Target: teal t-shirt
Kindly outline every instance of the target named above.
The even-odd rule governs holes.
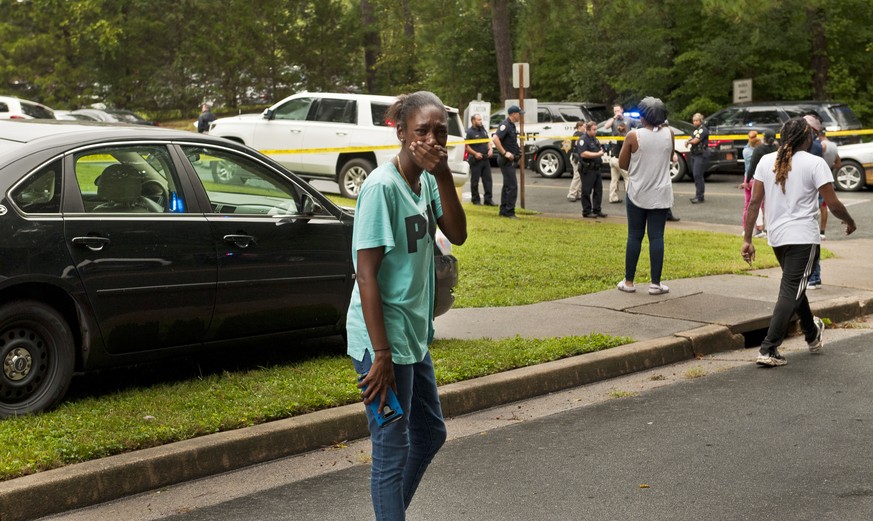
[[[391,162],[374,169],[363,184],[357,200],[352,243],[352,254],[354,265],[357,271],[357,252],[361,249],[384,247],[385,252],[378,276],[385,323],[394,364],[413,364],[423,360],[432,341],[435,285],[434,262],[434,238],[438,219],[443,215],[436,181],[430,173],[423,172],[420,178],[420,195],[415,194]],[[357,282],[354,287],[347,317],[348,354],[356,360],[362,360],[366,351],[374,356],[363,315],[359,288]]]

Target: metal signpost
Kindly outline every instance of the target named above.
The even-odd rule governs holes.
[[[520,136],[520,189],[520,208],[525,209],[525,180],[524,176],[525,160],[524,118],[524,89],[529,87],[529,63],[514,63],[512,67],[513,73],[513,87],[519,89],[519,98],[521,111],[519,132]]]

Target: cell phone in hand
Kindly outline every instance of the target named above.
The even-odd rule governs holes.
[[[394,391],[389,386],[385,406],[380,409],[380,397],[378,396],[367,406],[370,410],[374,417],[376,422],[379,427],[392,423],[401,419],[403,415],[403,411],[401,407]],[[368,373],[359,375],[358,380],[360,382],[366,377]],[[363,393],[366,389],[366,386],[361,389]]]

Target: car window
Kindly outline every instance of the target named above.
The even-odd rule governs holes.
[[[539,107],[537,111],[537,123],[547,123],[552,122],[552,115],[547,107]]]
[[[716,126],[735,125],[742,125],[743,119],[743,109],[737,108],[733,108],[729,109],[726,109],[715,114],[708,118],[706,125],[710,127]]]
[[[329,98],[322,98],[317,100],[315,113],[310,117],[313,121],[336,123],[345,123],[352,124],[356,123],[356,102],[353,100],[345,100]]]
[[[0,112],[9,112],[9,110],[8,105],[4,102],[0,102]]]
[[[52,112],[44,107],[38,105],[26,103],[22,102],[21,107],[22,113],[37,119],[54,119],[54,116]]]
[[[779,116],[779,112],[776,108],[757,109],[751,108],[745,112],[744,123],[745,126],[771,125],[777,125],[781,124],[781,119]]]
[[[606,120],[612,117],[612,113],[610,109],[605,106],[601,107],[586,107],[593,121],[601,122]]]
[[[450,111],[447,111],[448,129],[448,134],[452,136],[460,136],[462,137],[466,135],[466,132],[462,125],[460,117],[458,113]]]
[[[313,98],[306,97],[308,98],[296,98],[289,101],[275,109],[273,115],[273,119],[280,120],[305,120],[310,111],[311,106],[313,102]]]
[[[490,127],[494,128],[498,126],[506,119],[506,115],[505,111],[501,111],[491,115],[489,122],[490,122]]]
[[[580,121],[586,121],[585,115],[580,108],[572,107],[565,108],[561,108],[560,113],[564,121],[574,123]]]
[[[842,129],[858,129],[862,127],[860,120],[849,106],[845,105],[836,105],[831,107],[829,113],[833,115],[836,120],[837,125]],[[829,126],[831,122],[825,121],[825,125]],[[831,118],[825,117],[826,120]]]
[[[136,145],[100,148],[78,153],[74,156],[75,178],[87,213],[183,213],[186,207],[184,199],[178,188],[177,176],[168,152],[165,147],[152,145]]]
[[[371,103],[371,110],[372,122],[374,126],[390,126],[387,121],[386,115],[389,108],[389,105],[381,103],[377,103],[373,102],[375,103]]]
[[[25,177],[25,179],[14,188],[11,194],[14,202],[19,209],[26,213],[60,213],[61,203],[62,160],[58,159]]]
[[[200,147],[186,146],[182,148],[197,172],[209,199],[214,214],[250,215],[286,215],[297,214],[301,206],[301,190],[269,168],[249,158],[227,151]],[[213,176],[212,171],[216,166],[229,174],[219,180]]]

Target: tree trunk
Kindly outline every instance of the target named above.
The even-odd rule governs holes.
[[[492,25],[497,63],[501,101],[517,97],[516,91],[512,85],[512,65],[513,61],[512,50],[511,27],[509,9],[507,4],[509,0],[492,0]]]
[[[409,0],[403,0],[401,6],[404,23],[404,36],[412,51],[411,54],[407,56],[406,60],[404,75],[404,82],[408,85],[413,85],[416,79],[415,68],[416,59],[415,52],[415,30],[413,18],[410,7]]]
[[[378,92],[376,71],[376,67],[378,59],[381,53],[381,43],[375,18],[374,8],[371,0],[360,0],[362,19],[362,24],[364,29],[363,34],[364,59],[366,88],[368,93]]]
[[[826,90],[829,71],[829,58],[827,52],[827,43],[825,29],[824,25],[826,16],[824,9],[817,7],[809,7],[807,10],[807,19],[810,26],[811,42],[811,68],[813,73],[812,82],[814,94],[814,99],[819,100],[826,99],[827,94]]]

